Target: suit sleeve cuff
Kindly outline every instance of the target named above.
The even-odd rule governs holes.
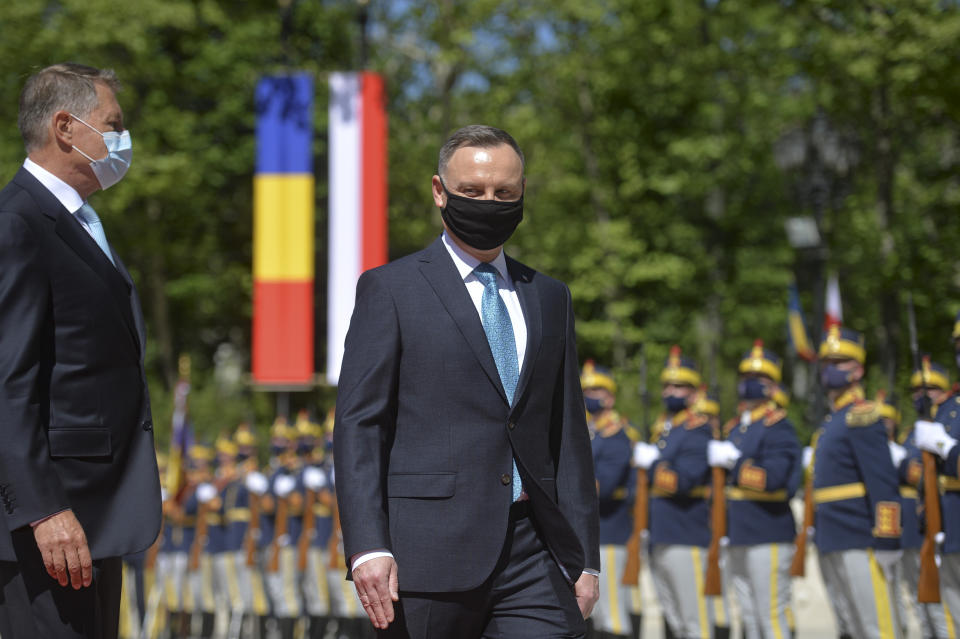
[[[30,522],[30,527],[34,528],[40,524],[56,515],[66,511],[71,510],[69,508],[67,509],[63,509],[50,514],[37,520]]]
[[[393,557],[392,553],[386,550],[381,550],[374,550],[363,553],[359,553],[353,557],[351,565],[351,571],[355,570],[362,564],[374,559],[382,557]]]

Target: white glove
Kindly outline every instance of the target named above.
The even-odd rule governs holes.
[[[907,456],[907,451],[903,446],[893,441],[889,441],[888,444],[889,449],[894,468],[899,468],[900,465]]]
[[[894,566],[899,562],[903,555],[903,550],[874,550],[874,556],[883,569],[889,580],[893,573]]]
[[[639,442],[634,445],[633,456],[633,465],[640,468],[647,469],[660,457],[660,451],[656,446],[643,442]]]
[[[708,464],[712,467],[721,467],[729,470],[734,466],[742,454],[736,446],[732,442],[726,441],[711,440],[708,444],[707,456],[708,460]]]
[[[941,531],[935,534],[935,541],[938,546],[943,544],[945,541],[945,532]]]
[[[169,495],[165,488],[161,487],[161,501],[166,503],[167,499],[168,501]]]
[[[265,494],[269,487],[268,480],[262,473],[254,471],[250,473],[246,476],[245,483],[246,488],[252,493],[256,495],[261,496]]]
[[[943,424],[936,422],[921,420],[915,423],[914,429],[916,446],[920,449],[938,454],[941,458],[946,459],[951,449],[957,444],[957,440],[947,434]]]
[[[286,475],[278,475],[274,481],[273,489],[276,495],[281,498],[287,497],[294,489],[296,485],[296,481],[292,476]]]
[[[810,446],[805,446],[802,451],[802,468],[809,468],[813,461],[814,449]]]
[[[319,468],[311,466],[304,469],[303,478],[304,485],[310,490],[314,491],[318,491],[324,488],[327,483],[326,477],[323,471]]]
[[[217,495],[217,490],[211,483],[202,483],[197,486],[196,495],[199,502],[204,504],[213,500]]]

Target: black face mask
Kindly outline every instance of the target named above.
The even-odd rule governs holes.
[[[490,250],[502,245],[510,238],[523,217],[523,195],[517,201],[480,200],[452,194],[441,181],[442,185],[447,196],[447,205],[441,209],[441,217],[452,233],[469,246],[479,250]]]

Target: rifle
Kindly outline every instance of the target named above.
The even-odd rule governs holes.
[[[341,536],[342,532],[338,506],[335,496],[334,496],[331,509],[333,518],[332,533],[328,545],[328,550],[330,557],[329,567],[333,569],[345,568],[345,557],[341,562],[340,553]]]
[[[257,544],[261,533],[260,528],[260,497],[252,492],[248,492],[249,498],[250,520],[244,542],[244,548],[246,552],[246,565],[250,567],[255,566]]]
[[[188,569],[192,572],[198,570],[201,551],[206,542],[208,529],[207,514],[209,510],[208,503],[198,503],[197,517],[195,526],[195,536],[190,551],[189,564]]]
[[[641,541],[644,531],[648,529],[649,523],[649,476],[646,469],[636,468],[636,492],[634,500],[633,517],[634,525],[626,547],[626,561],[621,581],[621,585],[636,586],[639,580],[640,566]],[[640,349],[639,389],[642,400],[641,438],[645,443],[649,438],[648,415],[649,393],[646,382],[647,374],[647,363],[644,346],[641,342]]]
[[[918,603],[937,603],[941,602],[939,584],[939,571],[936,562],[936,537],[942,526],[939,496],[938,474],[934,454],[924,450],[922,454],[923,463],[924,508],[926,519],[926,530],[920,553],[921,562],[918,581]],[[915,368],[921,372],[922,397],[920,415],[921,419],[928,419],[930,415],[930,401],[927,395],[926,372],[922,364],[919,352],[915,312],[912,295],[909,291],[907,297],[908,324],[911,354]]]
[[[314,507],[317,501],[317,492],[313,490],[307,489],[303,515],[303,525],[301,534],[298,544],[298,570],[302,573],[306,571],[308,552],[309,548],[315,529],[315,516]]]
[[[811,466],[806,472],[804,480],[804,508],[802,526],[795,539],[795,550],[790,569],[790,575],[796,577],[805,577],[805,560],[809,529],[813,526],[814,517],[813,482],[813,460]],[[817,435],[815,434],[811,442],[811,446],[815,452],[816,447]]]
[[[726,470],[720,467],[711,467],[712,477],[712,485],[711,524],[712,532],[708,555],[703,595],[708,596],[722,596],[722,584],[719,560],[721,539],[727,534],[727,524],[725,490],[726,484]],[[714,440],[721,440],[721,429],[718,424],[714,424]]]
[[[287,535],[288,519],[288,499],[276,496],[275,525],[275,534],[270,546],[270,556],[267,568],[267,573],[276,573],[279,569],[279,557],[281,546],[281,540]]]

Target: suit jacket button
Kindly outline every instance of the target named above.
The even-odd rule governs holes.
[[[506,486],[510,484],[512,480],[512,478],[510,474],[502,474],[500,479],[502,484]]]
[[[511,421],[509,421],[508,424],[508,429],[513,430],[516,426],[515,422]]]
[[[142,422],[142,426],[143,430],[148,431],[152,430],[153,425],[152,420],[144,420],[146,421]]]

